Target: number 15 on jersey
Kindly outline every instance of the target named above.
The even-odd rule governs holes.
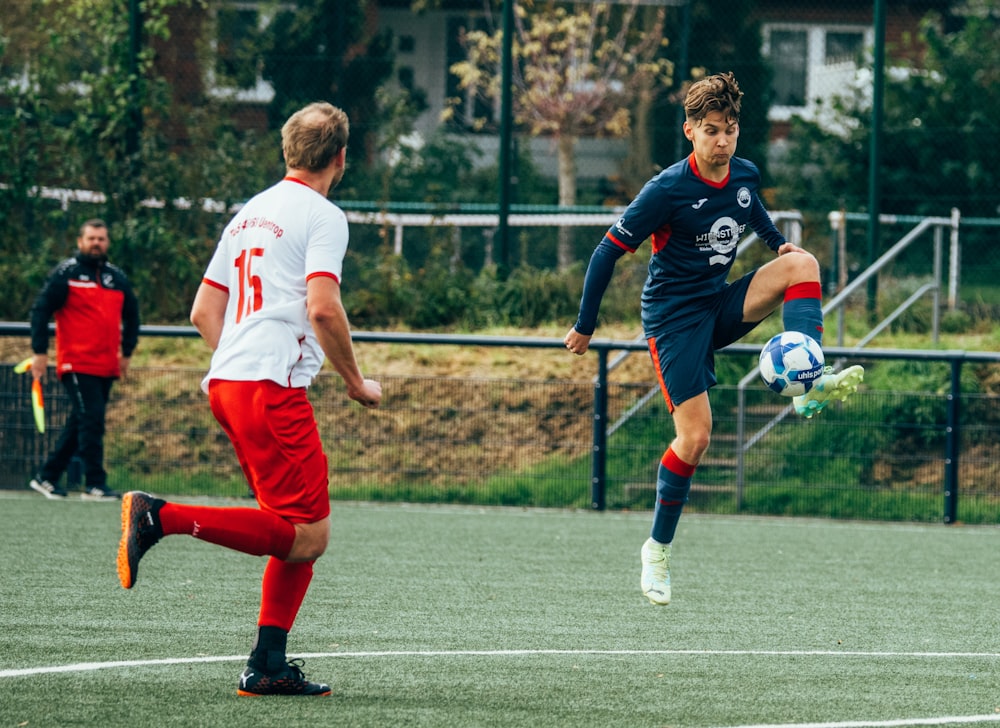
[[[234,264],[238,271],[239,280],[238,295],[238,304],[236,314],[236,323],[240,323],[243,318],[258,310],[262,307],[262,283],[260,277],[252,273],[252,264],[254,259],[262,257],[264,253],[264,248],[253,248],[241,251]]]

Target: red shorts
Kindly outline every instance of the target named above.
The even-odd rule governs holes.
[[[322,520],[330,514],[327,459],[323,451],[312,408],[307,398],[305,388],[288,388],[271,381],[240,381],[212,380],[209,384],[209,399],[212,412],[231,440],[244,473],[261,509],[272,512],[292,523],[310,523]]]

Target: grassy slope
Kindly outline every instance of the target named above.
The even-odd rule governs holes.
[[[595,368],[592,357],[578,358],[561,350],[533,349],[510,347],[473,347],[359,343],[355,346],[359,361],[366,372],[383,375],[472,376],[499,378],[549,379],[588,377]],[[983,351],[1000,351],[1000,327],[983,322],[972,332],[957,334],[943,333],[937,346],[933,346],[927,334],[885,333],[869,345],[875,348],[927,349]],[[146,338],[141,340],[133,361],[133,366],[181,366],[206,367],[210,353],[200,340],[185,338]],[[494,328],[471,333],[489,336],[563,338],[569,325],[551,324],[530,329]],[[603,324],[596,334],[602,339],[631,340],[642,332],[639,322]],[[30,353],[28,340],[0,336],[0,360],[18,361]],[[631,357],[620,371],[623,379],[644,380],[650,377],[648,358],[641,355]],[[763,343],[777,328],[777,319],[765,323],[744,341]],[[857,340],[858,334],[848,329],[846,346]]]

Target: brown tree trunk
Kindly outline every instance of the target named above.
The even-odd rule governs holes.
[[[572,206],[576,204],[576,193],[577,189],[575,149],[576,136],[571,135],[560,135],[558,139],[557,153],[558,165],[558,193],[560,206]],[[573,264],[572,236],[573,228],[566,226],[560,226],[558,232],[557,255],[557,262],[559,271],[565,271]]]

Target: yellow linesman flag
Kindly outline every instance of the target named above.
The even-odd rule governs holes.
[[[31,399],[34,418],[36,427],[40,433],[44,433],[45,429],[44,406],[44,401],[41,380],[34,380],[32,384]],[[27,373],[30,369],[32,358],[30,357],[15,365],[14,369],[15,373],[20,374]]]
[[[42,384],[40,380],[34,380],[32,384],[32,405],[35,423],[39,433],[45,433],[44,403],[42,388]]]

